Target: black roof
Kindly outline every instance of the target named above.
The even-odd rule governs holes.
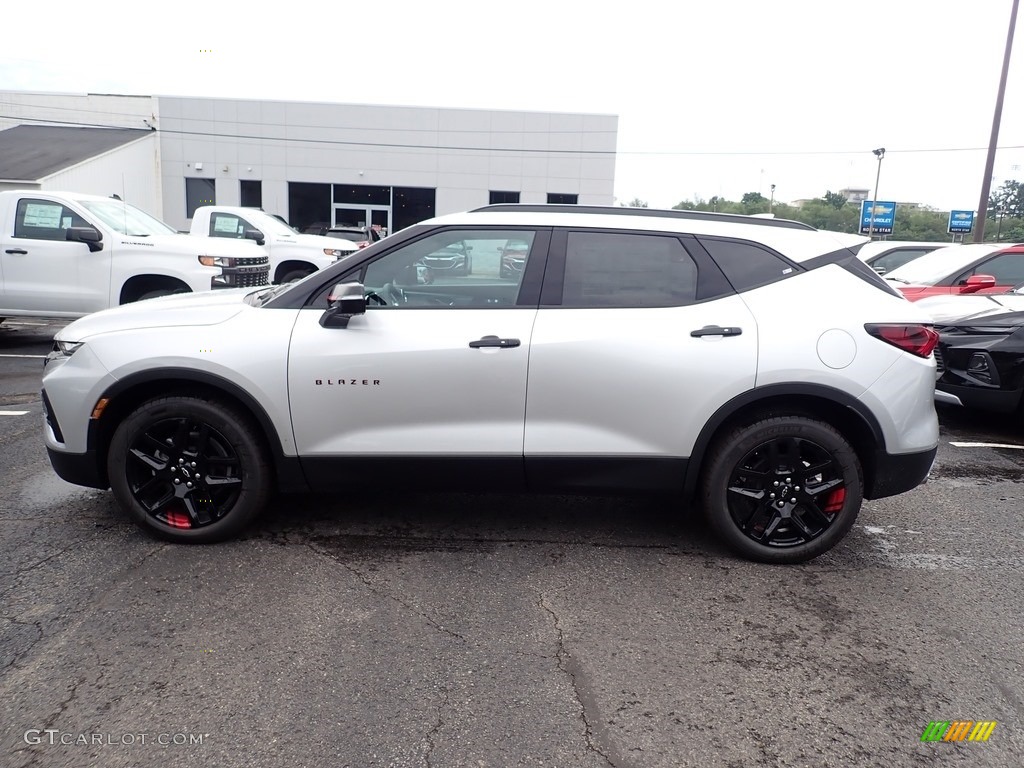
[[[0,131],[0,181],[35,181],[149,134],[149,130],[30,125],[20,125]]]

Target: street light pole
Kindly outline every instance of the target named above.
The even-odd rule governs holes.
[[[772,183],[770,186],[770,190],[771,194],[770,200],[769,213],[771,213],[773,209],[774,199],[774,195],[776,187],[776,184]]]
[[[873,238],[874,228],[873,228],[875,209],[878,203],[878,192],[880,176],[881,164],[885,154],[885,148],[878,148],[871,151],[878,159],[878,165],[876,175],[875,189],[872,201],[872,207],[869,213],[869,233],[868,231],[869,240]]]
[[[977,215],[978,225],[975,229],[973,242],[981,244],[984,240],[984,232],[988,209],[988,202],[999,130],[1005,90],[1018,8],[1019,0],[1013,0],[1010,19],[993,121]]]

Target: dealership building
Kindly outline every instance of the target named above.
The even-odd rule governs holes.
[[[336,226],[379,226],[391,232],[430,217],[503,202],[613,204],[618,116],[611,115],[438,108],[106,94],[70,94],[0,91],[0,189],[64,190],[121,197],[180,229],[187,229],[195,207],[206,204],[253,206],[281,216],[299,229],[316,224]]]

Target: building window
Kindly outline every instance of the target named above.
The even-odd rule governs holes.
[[[215,179],[193,178],[185,178],[186,192],[186,218],[191,219],[199,206],[215,205]]]
[[[242,207],[262,208],[262,182],[258,180],[240,180],[240,203]]]
[[[346,185],[334,184],[333,189],[333,203],[349,205],[391,205],[391,188],[366,185]]]
[[[325,183],[288,182],[288,220],[291,226],[301,232],[309,231],[309,233],[320,234],[331,226],[331,184]]]
[[[398,231],[418,222],[435,217],[435,208],[436,190],[432,188],[393,187],[392,223],[393,231]]]
[[[516,191],[501,191],[491,190],[490,193],[489,204],[520,203],[520,192]]]
[[[547,202],[550,204],[578,204],[578,194],[552,193],[548,193],[547,198]]]

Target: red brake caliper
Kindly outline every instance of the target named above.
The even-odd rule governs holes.
[[[187,529],[192,527],[190,518],[187,513],[180,511],[169,511],[166,516],[168,525],[177,528]]]
[[[824,508],[824,512],[830,514],[836,513],[842,508],[845,498],[845,487],[841,487],[833,490],[828,497]]]

